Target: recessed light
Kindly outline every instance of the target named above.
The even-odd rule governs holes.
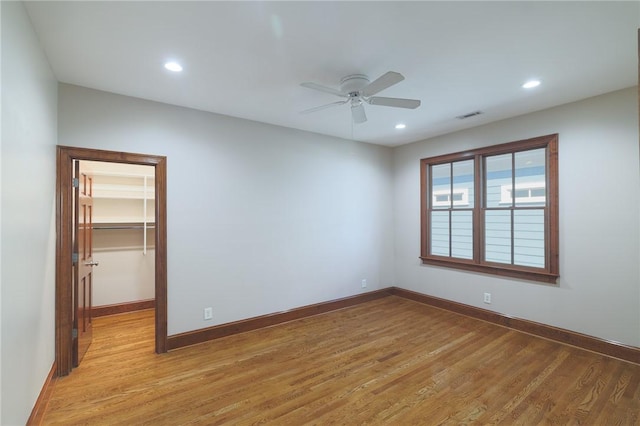
[[[181,65],[176,62],[166,62],[164,66],[166,69],[175,72],[179,72],[183,69]]]
[[[540,85],[542,83],[538,80],[532,80],[525,82],[522,86],[523,88],[528,89],[534,88]]]
[[[406,125],[402,123],[398,123],[400,124],[396,124],[395,127],[397,129],[402,129],[406,128]]]

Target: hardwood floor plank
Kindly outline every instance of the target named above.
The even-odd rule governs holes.
[[[397,297],[391,296],[344,309],[223,338],[158,355],[154,353],[153,310],[94,319],[94,341],[80,367],[58,381],[44,416],[43,424],[210,425],[222,424],[245,425],[262,423],[283,425],[324,424],[510,424],[608,424],[637,425],[640,417],[640,366],[571,347]]]

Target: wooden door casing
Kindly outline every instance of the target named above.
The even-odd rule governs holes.
[[[166,194],[167,190],[167,159],[163,156],[150,155],[63,146],[57,146],[56,203],[56,309],[55,328],[56,350],[56,368],[58,376],[67,376],[73,368],[73,341],[72,334],[75,303],[73,299],[74,270],[72,258],[74,237],[73,232],[74,207],[73,202],[74,189],[72,185],[75,160],[103,161],[130,164],[137,164],[155,166],[155,216],[156,220],[155,235],[156,246],[155,257],[155,298],[156,302],[155,323],[155,353],[167,353],[167,228]]]

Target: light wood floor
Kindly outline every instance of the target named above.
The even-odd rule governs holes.
[[[82,365],[70,375],[57,381],[43,424],[140,425],[228,424],[333,425],[388,424],[398,425],[479,424],[525,424],[640,425],[640,366],[545,340],[392,296],[330,313],[225,338],[160,355],[153,354],[153,311],[95,319],[94,341]]]

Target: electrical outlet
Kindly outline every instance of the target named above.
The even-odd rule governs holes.
[[[362,279],[361,282],[361,288],[366,288],[367,286],[367,279]]]
[[[491,293],[486,293],[485,291],[484,296],[484,303],[489,304],[491,304]]]
[[[204,309],[204,315],[203,313],[204,320],[211,320],[213,317],[213,311],[212,307],[208,307]]]

